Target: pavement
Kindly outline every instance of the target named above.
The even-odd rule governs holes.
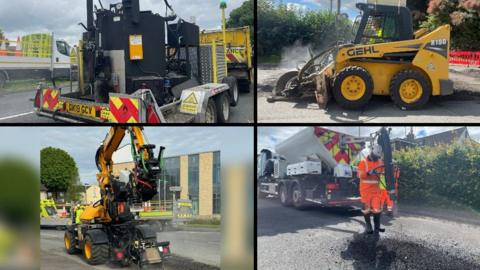
[[[406,212],[402,212],[402,204],[399,208],[399,215],[392,220],[384,216],[382,222],[386,232],[377,237],[370,235],[366,236],[362,233],[364,221],[360,211],[342,208],[328,208],[312,207],[304,211],[283,207],[276,198],[258,199],[257,212],[257,246],[258,269],[273,269],[277,270],[288,269],[404,269],[435,269],[440,270],[453,269],[480,269],[480,224],[459,222],[455,217],[456,213],[452,210],[449,219],[424,216],[421,212],[412,214],[412,207]]]
[[[0,91],[0,123],[34,123],[38,124],[45,123],[57,123],[52,119],[39,116],[35,114],[33,106],[33,101],[36,91],[21,91],[13,93],[8,93]],[[250,91],[249,93],[241,92],[239,98],[239,102],[237,107],[232,108],[230,123],[254,123],[254,91]],[[64,91],[69,91],[69,86]]]
[[[374,96],[367,107],[361,110],[346,110],[340,107],[333,100],[329,104],[327,110],[320,110],[313,98],[300,98],[277,101],[273,103],[268,103],[267,99],[274,87],[278,78],[289,69],[285,69],[268,66],[260,66],[258,72],[258,87],[257,91],[258,113],[258,123],[296,123],[300,122],[315,123],[402,123],[406,122],[413,123],[480,123],[480,70],[455,66],[451,68],[450,79],[454,81],[455,95],[442,97],[432,97],[427,105],[422,110],[404,111],[395,106],[389,97]]]
[[[172,257],[168,258],[164,266],[166,270],[210,270],[219,269],[220,261],[220,245],[221,233],[218,231],[177,231],[165,233],[163,232],[157,234],[158,241],[170,241],[170,246],[172,253]],[[41,269],[60,270],[68,269],[71,270],[79,270],[94,269],[98,270],[111,269],[139,269],[134,265],[127,268],[121,268],[120,266],[110,263],[104,265],[92,266],[88,265],[82,258],[82,254],[70,255],[65,252],[63,245],[63,238],[64,232],[56,230],[41,230],[40,234]]]

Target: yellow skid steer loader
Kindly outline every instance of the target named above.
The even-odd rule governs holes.
[[[450,25],[444,25],[430,32],[426,29],[421,29],[413,33],[412,18],[410,10],[404,6],[395,6],[361,3],[357,3],[357,7],[362,13],[356,20],[353,27],[355,36],[352,43],[334,46],[316,55],[299,70],[286,73],[280,77],[272,96],[268,99],[269,103],[282,98],[298,96],[315,96],[320,108],[325,108],[331,94],[341,107],[348,109],[357,109],[365,107],[373,95],[390,95],[395,104],[404,110],[420,108],[426,104],[431,96],[449,95],[453,93],[453,82],[449,80],[448,64],[450,39]]]

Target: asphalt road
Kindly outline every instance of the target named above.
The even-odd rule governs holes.
[[[49,118],[37,116],[33,109],[33,101],[36,91],[23,91],[15,93],[6,93],[0,91],[0,123],[55,123],[55,121]],[[250,91],[249,93],[240,93],[239,101],[237,107],[232,108],[230,123],[254,123],[254,91]]]
[[[170,247],[173,254],[165,263],[165,270],[210,270],[219,269],[220,259],[220,232],[208,232],[200,231],[194,232],[188,231],[177,231],[179,232],[161,233],[157,234],[158,240],[163,241],[167,240],[171,243]],[[121,268],[117,265],[110,263],[105,265],[91,266],[84,262],[81,254],[75,255],[68,255],[65,251],[63,245],[63,231],[49,230],[41,230],[41,237],[40,245],[41,255],[41,269],[60,270],[68,269],[71,270],[78,270],[95,269],[99,270],[110,269],[139,269],[134,265],[128,268]],[[189,249],[182,249],[189,245]],[[207,264],[201,262],[206,260]],[[188,254],[193,250],[195,252]]]
[[[272,103],[267,103],[267,97],[270,96],[277,79],[288,70],[268,67],[259,67],[258,76],[258,90],[257,94],[258,108],[258,119],[259,123],[294,122],[327,123],[402,123],[406,122],[413,123],[480,123],[480,78],[479,74],[462,73],[460,69],[450,73],[450,79],[454,81],[455,95],[443,97],[433,97],[424,109],[413,111],[402,111],[393,104],[389,97],[374,97],[366,108],[362,110],[346,110],[340,107],[332,100],[329,104],[327,110],[320,110],[314,98],[302,98],[283,100]],[[470,95],[473,91],[477,95]]]
[[[381,234],[379,238],[362,234],[364,221],[358,210],[332,209],[315,207],[304,211],[300,211],[293,208],[282,207],[277,199],[258,199],[257,217],[258,269],[371,269],[435,269],[440,270],[453,269],[480,269],[480,224],[475,225],[428,217],[419,214],[403,213],[400,206],[399,216],[392,220],[382,219],[386,232]],[[452,211],[452,217],[456,214]]]

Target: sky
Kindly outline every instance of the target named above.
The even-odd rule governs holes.
[[[283,2],[289,6],[294,7],[301,10],[319,10],[317,9],[326,10],[330,10],[330,0],[284,0]],[[341,0],[341,13],[345,13],[348,14],[350,20],[354,20],[359,13],[358,9],[355,6],[356,3],[361,2],[367,2],[364,0]],[[333,7],[334,13],[337,9],[337,0],[333,0]]]
[[[274,149],[275,145],[281,142],[305,128],[306,127],[258,127],[258,151],[265,149]],[[340,132],[354,136],[368,137],[372,133],[379,130],[380,127],[369,126],[367,127],[356,127],[350,127],[344,126],[342,127],[325,127],[328,129]],[[423,137],[443,132],[449,130],[455,129],[460,127],[448,127],[444,126],[440,127],[420,127],[416,126],[414,129],[414,133],[417,138]],[[405,138],[405,134],[410,132],[410,127],[392,127],[391,138]],[[480,142],[480,127],[468,127],[469,136],[478,142]]]
[[[157,146],[154,154],[158,154],[159,146],[166,146],[165,157],[167,157],[211,151],[221,151],[221,164],[234,164],[243,163],[253,164],[254,151],[253,128],[249,127],[146,127],[144,133],[149,142]],[[107,127],[72,127],[52,128],[45,127],[41,128],[32,129],[30,135],[41,138],[40,144],[42,149],[50,146],[62,149],[68,152],[76,162],[82,183],[96,183],[96,176],[97,170],[94,159],[96,151],[110,129]],[[126,135],[120,146],[128,145],[129,141],[129,135]],[[115,155],[112,159],[116,160]]]
[[[54,32],[57,37],[65,40],[72,45],[77,44],[84,29],[77,24],[81,22],[86,23],[86,0],[16,0],[12,1],[4,0],[0,0],[0,28],[5,32],[8,39],[15,40],[19,36],[26,34],[44,32]],[[183,0],[169,0],[170,4],[179,16],[188,21],[193,17],[201,29],[219,29],[221,25],[221,15],[219,7],[220,0],[203,0],[199,1]],[[165,5],[163,0],[140,0],[140,6],[141,10],[152,10],[154,13],[165,14]],[[227,17],[233,9],[240,7],[245,0],[227,0]],[[121,0],[102,0],[103,6],[107,7],[111,4],[121,2]],[[98,0],[94,0],[94,4],[98,6]]]

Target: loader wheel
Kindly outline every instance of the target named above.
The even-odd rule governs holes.
[[[294,184],[293,188],[292,189],[292,199],[294,207],[300,210],[304,209],[306,205],[305,196],[305,195],[301,188],[299,184]]]
[[[298,71],[291,71],[282,75],[278,80],[275,88],[273,89],[272,94],[274,96],[283,96],[282,91],[286,89],[293,89],[297,87],[298,85]]]
[[[239,98],[239,91],[237,79],[233,77],[225,77],[222,81],[222,83],[227,84],[229,87],[230,101],[230,105],[233,107],[237,106]]]
[[[291,194],[289,194],[288,189],[285,184],[282,184],[280,187],[280,200],[283,206],[287,206],[288,207],[292,205],[292,201]]]
[[[84,257],[87,263],[91,265],[97,265],[106,263],[108,259],[108,246],[107,244],[95,245],[89,235],[87,235],[85,239],[85,241],[83,251]]]
[[[373,93],[373,81],[368,71],[363,68],[356,66],[349,66],[340,71],[334,80],[333,87],[333,95],[337,103],[342,107],[346,109],[358,109],[363,107],[371,100]]]
[[[217,110],[215,102],[213,99],[214,98],[210,98],[208,102],[207,107],[205,111],[205,123],[209,124],[213,124],[217,123]]]
[[[390,84],[390,94],[392,99],[397,106],[403,110],[411,110],[418,109],[425,105],[428,101],[430,97],[431,93],[431,87],[429,82],[427,78],[421,73],[415,70],[403,70],[396,74],[393,78]]]
[[[217,112],[217,118],[219,123],[226,123],[229,121],[230,115],[230,110],[229,97],[227,93],[222,93],[217,98],[216,96],[215,101]]]
[[[72,232],[68,231],[65,231],[64,238],[64,245],[67,253],[70,254],[75,254],[79,252],[79,249],[77,249],[75,243],[76,241],[74,236]]]

